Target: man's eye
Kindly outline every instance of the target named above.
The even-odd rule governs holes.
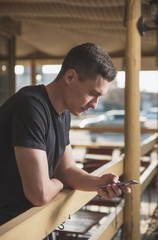
[[[96,96],[99,94],[91,92],[90,92],[90,96],[98,97]]]

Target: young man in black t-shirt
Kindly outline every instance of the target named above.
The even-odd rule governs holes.
[[[97,104],[100,96],[106,93],[112,81],[116,75],[116,70],[109,56],[97,45],[91,43],[87,43],[75,47],[66,55],[60,71],[55,80],[45,87],[44,85],[26,87],[22,89],[5,102],[0,109],[0,194],[0,225],[20,214],[33,206],[40,206],[46,204],[62,190],[64,185],[76,189],[88,191],[96,191],[102,196],[107,199],[113,198],[122,194],[122,191],[130,193],[130,188],[126,187],[121,189],[117,187],[118,176],[111,174],[107,174],[100,177],[94,176],[84,171],[83,169],[77,168],[72,155],[72,151],[69,139],[70,121],[70,112],[75,115],[79,116],[90,108],[96,109]],[[96,188],[97,185],[109,184],[107,183],[114,183],[103,190],[102,188]]]

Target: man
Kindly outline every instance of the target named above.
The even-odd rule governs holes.
[[[106,93],[112,81],[116,75],[116,70],[109,56],[98,45],[88,43],[73,47],[65,58],[60,71],[55,80],[45,87],[44,85],[34,86],[30,86],[23,88],[4,103],[0,109],[0,162],[1,166],[0,171],[0,225],[15,217],[33,206],[40,206],[46,204],[62,190],[64,185],[74,189],[78,189],[88,191],[96,191],[102,196],[107,199],[113,198],[122,194],[122,191],[130,193],[130,188],[126,187],[121,189],[117,187],[118,177],[113,174],[108,174],[101,177],[93,176],[81,169],[77,168],[73,159],[69,138],[70,122],[70,112],[75,115],[79,116],[90,108],[96,109],[97,104],[100,96]],[[106,190],[101,188],[96,188],[96,186],[109,183],[114,183],[108,186]]]

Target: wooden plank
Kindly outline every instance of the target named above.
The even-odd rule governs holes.
[[[61,229],[57,229],[54,231],[61,233],[63,234],[61,235],[65,235],[69,233],[80,234],[85,234],[94,226],[99,223],[99,222],[102,218],[106,216],[106,213],[94,211],[84,210],[82,209],[73,214],[71,218],[67,220],[66,221],[64,224],[64,229],[60,230]]]
[[[143,173],[140,177],[141,191],[142,194],[146,188],[149,184],[153,178],[158,172],[158,163],[157,159],[151,162],[151,163]]]
[[[157,129],[155,128],[142,128],[141,131],[141,133],[157,133]]]
[[[36,65],[37,67],[36,62],[35,60],[31,60],[31,84],[33,85],[37,85],[36,74],[37,74],[36,69]]]
[[[156,133],[152,135],[146,139],[141,143],[141,156],[142,156],[146,155],[149,151],[153,149],[158,140],[158,134]]]
[[[104,165],[97,169],[98,170],[93,171],[93,175],[100,176],[103,174],[105,174],[109,172],[111,172],[119,176],[121,176],[123,173],[123,168],[124,162],[123,164],[124,160],[124,155],[122,154],[117,160],[111,161],[108,163]]]
[[[104,161],[105,160],[110,160],[108,161],[112,160],[112,155],[107,155],[93,154],[85,154],[85,160],[83,161],[87,160],[86,161],[88,160],[89,162],[89,158],[91,160],[100,160]]]
[[[124,132],[124,128],[122,127],[123,128],[119,127],[87,127],[81,128],[76,126],[72,126],[71,129],[72,130],[79,130],[83,131],[98,132],[108,132],[112,133],[110,132],[118,133],[122,133]]]
[[[111,148],[116,149],[120,149],[124,146],[123,145],[122,143],[116,143],[114,142],[113,144],[111,143],[107,145],[106,146],[104,142],[102,145],[98,144],[100,145],[92,143],[88,142],[90,143],[83,144],[85,143],[74,144],[74,143],[71,144],[72,148],[90,148],[103,149],[107,149]]]
[[[21,240],[21,239],[26,240],[30,239],[33,240],[40,240],[42,239],[51,232],[59,225],[72,215],[73,213],[77,211],[90,200],[96,195],[96,192],[84,192],[72,190],[68,190],[67,189],[59,193],[57,197],[45,206],[41,207],[35,207],[20,215],[14,219],[5,224],[0,227],[0,240],[8,240],[12,239]]]
[[[0,227],[0,240],[8,240],[12,239],[21,240],[21,239],[26,240],[30,239],[33,240],[40,240],[46,236],[51,232],[58,226],[87,203],[98,194],[95,192],[90,192],[74,190],[65,189],[55,197],[51,202],[46,205],[42,207],[34,207],[10,221]],[[107,173],[112,172],[118,175],[123,174],[123,158],[119,157],[118,161],[114,161],[103,166],[92,173],[93,175],[100,176]]]
[[[15,73],[14,69],[15,63],[16,47],[16,40],[14,35],[11,39],[10,37],[9,46],[9,96],[12,96],[15,92]]]
[[[3,33],[9,35],[7,36],[11,36],[20,35],[21,33],[21,25],[20,21],[18,22],[19,21],[14,21],[14,20],[8,17],[4,17],[0,18],[0,33]]]
[[[101,225],[96,231],[89,239],[90,240],[107,240],[111,240],[112,238],[116,233],[123,223],[123,215],[124,201],[123,199],[119,205],[118,205],[116,209],[112,211],[110,215]]]
[[[84,131],[95,132],[99,132],[103,133],[107,132],[110,133],[108,132],[113,133],[124,133],[124,128],[116,127],[88,127],[82,128],[75,126],[71,126],[71,130],[79,130]],[[148,128],[142,127],[141,129],[141,133],[156,133],[157,131],[157,129],[153,128]]]

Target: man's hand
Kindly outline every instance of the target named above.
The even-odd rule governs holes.
[[[118,196],[122,195],[122,192],[131,193],[131,189],[129,187],[123,186],[118,187],[118,186],[115,184],[119,182],[119,180],[118,176],[117,176],[113,174],[106,174],[102,176],[100,180],[98,185],[101,185],[108,184],[106,188],[98,187],[97,186],[97,191],[99,195],[108,200],[112,199]]]

